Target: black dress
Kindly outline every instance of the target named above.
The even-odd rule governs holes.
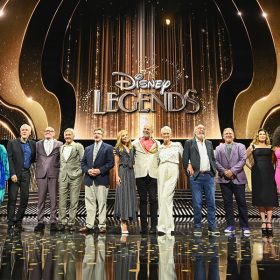
[[[119,157],[119,176],[121,180],[121,184],[117,187],[116,191],[116,195],[114,209],[114,213],[116,217],[125,220],[136,220],[137,203],[136,198],[136,183],[133,165],[134,165],[135,148],[132,148],[128,153],[125,149],[121,152],[117,147],[116,153]]]
[[[262,207],[277,207],[278,205],[277,189],[274,177],[275,171],[272,162],[272,155],[273,151],[269,148],[257,148],[253,146],[253,152],[254,163],[252,167],[252,205]]]

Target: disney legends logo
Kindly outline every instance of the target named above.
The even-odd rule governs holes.
[[[119,76],[120,80],[116,81],[115,84],[121,91],[125,91],[122,95],[115,92],[108,92],[106,105],[102,106],[102,96],[100,90],[94,90],[94,114],[105,114],[111,112],[117,112],[120,110],[128,113],[132,113],[137,111],[142,113],[155,112],[156,103],[166,112],[178,112],[182,111],[189,114],[194,114],[198,112],[200,108],[200,104],[197,95],[197,91],[193,89],[189,89],[183,94],[175,92],[166,92],[165,90],[169,88],[172,83],[168,80],[145,80],[143,74],[137,74],[133,77],[123,72],[113,72],[112,76]],[[159,90],[160,96],[155,93],[155,90]],[[140,91],[136,93],[131,91],[133,90]],[[141,89],[146,91],[145,92],[141,92]],[[159,97],[163,95],[163,99]],[[148,89],[151,92],[147,92]]]

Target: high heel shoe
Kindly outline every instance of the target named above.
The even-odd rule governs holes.
[[[271,222],[267,222],[267,225],[270,224],[271,226],[269,229],[268,227],[266,228],[267,232],[267,236],[269,237],[272,237],[273,235],[272,223]]]
[[[266,226],[266,227],[261,227],[262,235],[264,237],[266,237],[268,235],[267,230],[267,224],[266,222],[262,222],[262,226],[264,223]]]

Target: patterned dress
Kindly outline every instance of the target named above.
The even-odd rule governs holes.
[[[135,150],[133,147],[128,153],[126,150],[120,151],[119,148],[116,148],[116,153],[119,157],[119,176],[121,180],[121,184],[117,187],[116,191],[116,195],[114,209],[114,213],[116,217],[125,220],[136,220],[137,203],[136,202],[136,183],[134,171],[133,167],[134,163]]]
[[[0,144],[0,203],[2,203],[4,199],[6,185],[6,181],[8,180],[10,175],[9,172],[9,166],[7,152],[4,146]]]

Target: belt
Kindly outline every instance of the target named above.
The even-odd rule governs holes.
[[[211,171],[201,171],[200,170],[199,175],[206,175],[209,174],[207,175],[212,175]]]

